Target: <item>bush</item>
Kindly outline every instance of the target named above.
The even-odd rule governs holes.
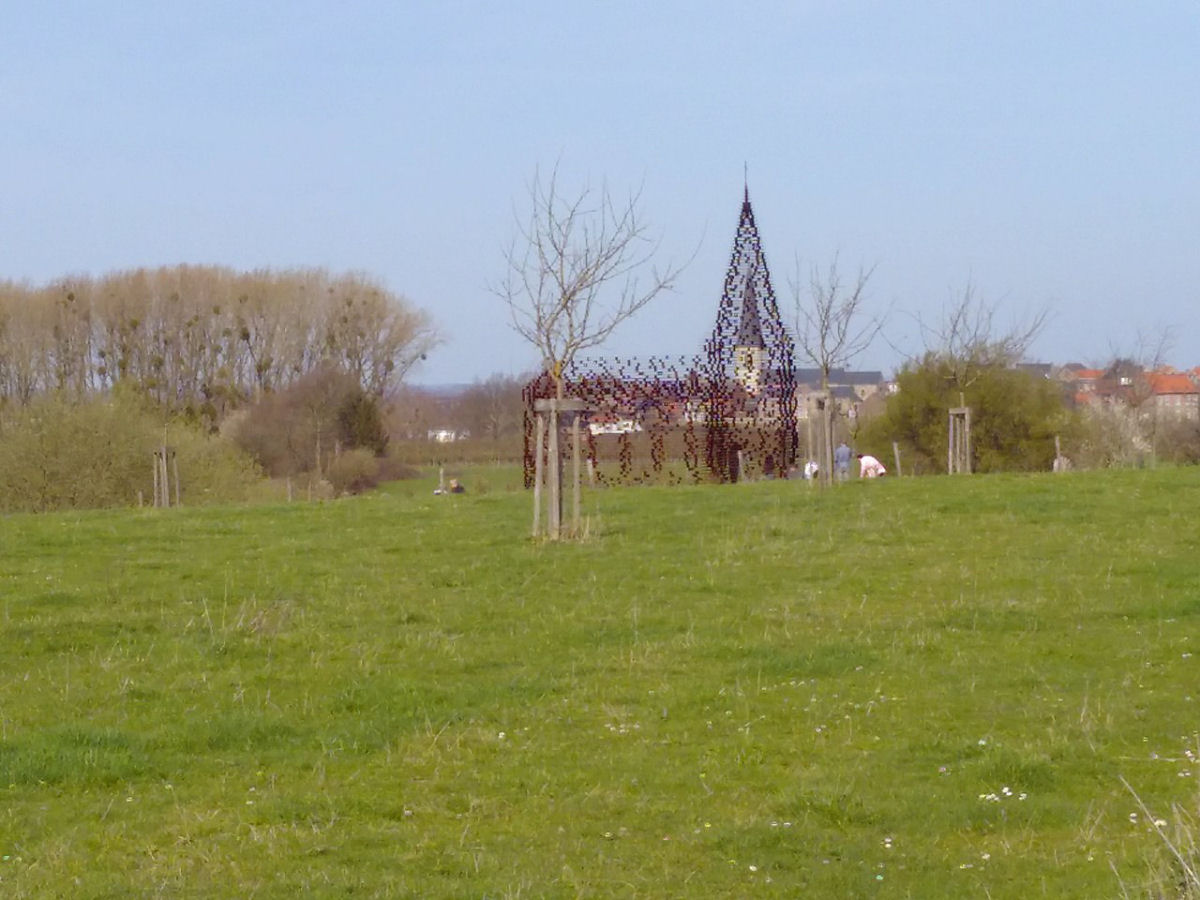
[[[189,504],[243,501],[261,481],[261,474],[251,459],[225,440],[205,434],[199,427],[164,421],[162,415],[133,395],[121,395],[78,403],[61,397],[45,397],[26,407],[7,412],[0,426],[0,510],[7,512],[121,506],[153,501],[153,452],[164,443],[175,450],[171,494],[174,501],[174,469],[179,469],[179,500]]]
[[[354,376],[327,365],[307,375],[282,391],[268,394],[230,423],[228,430],[239,446],[253,456],[271,476],[288,476],[311,472],[320,473],[333,464],[340,451],[362,447],[379,456],[386,450],[388,441],[376,397],[365,392]]]
[[[1054,460],[1054,435],[1072,435],[1077,424],[1064,405],[1059,385],[1016,369],[997,365],[980,367],[969,386],[962,392],[955,390],[948,363],[931,356],[921,361],[907,364],[897,375],[898,392],[889,396],[882,414],[868,422],[858,434],[857,445],[885,459],[893,441],[900,443],[906,473],[923,474],[947,471],[948,409],[965,404],[971,408],[972,472],[1016,471],[1049,471]]]
[[[328,467],[327,477],[337,494],[356,494],[375,487],[379,481],[380,468],[379,461],[371,451],[364,448],[357,448],[342,453],[335,458]]]

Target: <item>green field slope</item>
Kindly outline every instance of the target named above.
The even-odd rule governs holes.
[[[325,503],[250,508],[124,511],[0,517],[0,897],[1071,897],[1168,896],[1185,874],[1166,844],[1184,839],[1197,802],[1200,674],[1200,468],[1126,472],[883,480],[821,492],[799,482],[598,491],[585,495],[589,539],[568,545],[529,540],[530,497],[511,491],[436,498],[422,489]]]

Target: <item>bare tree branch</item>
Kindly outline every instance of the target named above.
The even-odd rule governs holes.
[[[875,270],[860,267],[853,283],[844,283],[836,256],[824,274],[815,265],[810,272],[807,296],[801,288],[799,276],[799,259],[796,263],[797,278],[789,281],[795,302],[797,346],[801,353],[822,372],[822,389],[827,390],[830,370],[847,365],[870,346],[881,330],[886,317],[864,318],[865,290]]]
[[[991,366],[1011,366],[1022,360],[1049,320],[1050,310],[1044,306],[1023,320],[1015,320],[1007,330],[1001,331],[997,323],[998,304],[981,299],[972,283],[968,283],[957,300],[943,311],[941,322],[929,325],[918,317],[917,321],[924,339],[926,354],[947,363],[951,379],[959,390],[964,390],[974,382],[982,369]]]
[[[658,247],[640,213],[641,190],[633,192],[625,202],[617,202],[605,184],[596,192],[586,187],[571,196],[560,192],[557,166],[544,181],[537,171],[529,185],[525,217],[517,216],[517,234],[505,253],[506,275],[491,291],[507,304],[514,330],[537,348],[543,364],[562,392],[562,375],[579,353],[604,343],[614,330],[663,292],[672,290],[684,266],[668,264],[663,270],[651,265]]]

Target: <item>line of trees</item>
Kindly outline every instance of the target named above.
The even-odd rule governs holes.
[[[430,317],[364,274],[331,275],[320,268],[240,273],[223,267],[182,265],[115,273],[100,278],[68,277],[42,288],[0,282],[0,398],[23,406],[47,392],[83,397],[128,384],[167,408],[190,412],[214,425],[233,408],[291,384],[325,364],[348,373],[376,397],[397,386],[411,367],[437,342]]]

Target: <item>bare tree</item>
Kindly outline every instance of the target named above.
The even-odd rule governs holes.
[[[844,281],[836,255],[825,272],[814,266],[811,271],[806,291],[801,284],[798,259],[796,265],[796,278],[789,283],[795,300],[797,347],[801,355],[812,363],[821,373],[821,395],[818,399],[818,410],[821,414],[818,474],[822,484],[827,485],[832,482],[834,404],[830,392],[830,373],[835,369],[847,366],[872,343],[881,330],[885,317],[869,317],[865,311],[866,288],[875,268],[860,268],[852,281]]]
[[[215,424],[234,406],[287,386],[329,362],[354,375],[366,390],[379,397],[401,385],[408,372],[439,339],[427,314],[360,273],[336,276],[319,269],[238,273],[219,267],[182,265],[114,273],[97,280],[77,275],[42,288],[0,282],[0,399],[26,404],[39,393],[64,392],[78,399],[126,383],[168,407],[198,410]]]
[[[550,538],[560,537],[561,509],[561,478],[559,453],[559,413],[565,399],[564,378],[579,353],[601,345],[617,328],[663,292],[672,289],[684,266],[670,264],[661,269],[652,262],[659,247],[640,211],[640,189],[621,202],[603,184],[598,191],[585,187],[574,193],[560,191],[557,166],[544,181],[537,170],[528,186],[527,209],[517,216],[517,234],[505,254],[506,275],[493,291],[507,304],[514,329],[538,349],[543,367],[553,380],[556,398],[548,408],[545,480],[549,485],[547,527]],[[534,489],[534,534],[540,531],[542,451],[537,452],[539,472]],[[575,418],[574,529],[579,529],[578,422]],[[539,410],[538,441],[540,449],[543,430]]]
[[[1050,311],[1044,307],[1023,319],[1014,320],[1007,330],[1001,330],[998,321],[998,305],[980,298],[973,284],[968,283],[959,298],[943,311],[941,322],[931,325],[917,319],[924,338],[926,355],[946,364],[955,388],[963,392],[977,379],[980,371],[988,366],[1011,366],[1020,361],[1048,322]]]
[[[452,409],[453,420],[456,426],[469,432],[475,438],[497,442],[507,437],[521,438],[522,434],[524,406],[522,398],[522,388],[528,377],[494,374],[485,380],[478,380],[464,390],[455,398]]]
[[[640,189],[621,202],[604,186],[597,190],[586,187],[572,194],[560,191],[557,166],[544,181],[537,171],[528,187],[527,210],[517,216],[517,235],[505,253],[506,276],[493,290],[508,306],[514,330],[537,348],[543,366],[555,381],[558,397],[563,395],[563,375],[580,352],[599,346],[622,324],[664,291],[672,290],[684,266],[669,264],[660,270],[652,261],[659,247],[640,211]]]
[[[1112,433],[1105,438],[1108,445],[1120,448],[1115,460],[1130,464],[1145,457],[1156,458],[1160,448],[1160,411],[1156,402],[1156,384],[1159,377],[1168,371],[1167,358],[1173,348],[1174,340],[1172,328],[1164,325],[1152,332],[1137,331],[1132,350],[1123,351],[1110,342],[1111,360],[1100,367],[1104,372],[1099,381],[1104,393],[1112,401],[1106,410],[1091,410],[1091,420],[1097,431],[1104,430]]]
[[[998,305],[978,297],[973,284],[968,282],[960,297],[943,312],[941,323],[929,326],[918,317],[926,347],[923,364],[932,364],[943,374],[951,390],[958,392],[958,405],[949,407],[947,465],[948,472],[972,471],[972,412],[966,402],[966,393],[987,371],[1011,367],[1021,361],[1049,318],[1049,310],[1043,307],[1024,319],[1015,319],[1006,331],[997,324]]]

